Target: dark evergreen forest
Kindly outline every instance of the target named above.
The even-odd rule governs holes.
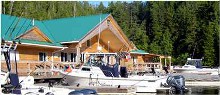
[[[172,1],[168,2],[168,1],[151,2],[147,1],[143,2],[139,1],[131,2],[123,2],[119,1],[115,2],[110,2],[106,8],[102,2],[97,6],[89,4],[87,1],[34,1],[17,1],[13,2],[7,1],[2,1],[2,13],[21,17],[32,18],[40,20],[54,19],[59,18],[79,16],[88,15],[109,13],[112,14],[115,19],[124,32],[128,37],[137,47],[137,48],[142,49],[150,53],[172,56],[172,63],[181,65],[185,63],[187,57],[196,58],[203,58],[203,65],[210,66],[218,66],[219,62],[219,49],[220,19],[219,2],[203,1],[204,2],[196,1],[198,2],[186,1]]]

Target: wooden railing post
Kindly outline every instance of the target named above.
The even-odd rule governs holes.
[[[29,75],[31,71],[30,69],[30,65],[31,64],[27,63],[28,69],[28,75]]]
[[[46,63],[44,63],[44,74],[46,77]]]

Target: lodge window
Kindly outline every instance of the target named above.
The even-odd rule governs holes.
[[[84,62],[84,54],[81,54],[80,59],[81,62]]]
[[[70,54],[71,56],[71,62],[76,62],[76,53],[72,53]]]
[[[66,62],[67,60],[67,53],[65,53],[61,52],[61,62]]]
[[[136,64],[137,64],[137,57],[135,57],[137,56],[133,57],[133,63]]]
[[[91,45],[91,40],[87,40],[87,47],[90,47]]]
[[[39,61],[46,61],[46,53],[43,52],[39,52]]]

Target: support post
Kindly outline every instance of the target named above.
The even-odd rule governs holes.
[[[80,63],[80,55],[81,57],[80,50],[80,44],[76,47],[77,49],[77,53],[76,62],[79,63]]]
[[[51,69],[53,70],[54,68],[54,60],[53,62],[54,58],[54,55],[52,51],[52,56],[51,54],[52,58],[51,61],[52,59]],[[52,71],[52,76],[53,74],[53,73]]]
[[[162,71],[162,67],[161,56],[159,57],[160,61],[160,65],[159,63],[160,67],[161,72]]]
[[[171,57],[168,58],[170,59],[169,65],[170,71],[171,69]]]
[[[47,72],[46,74],[46,63],[44,63],[44,74],[46,77]]]
[[[31,71],[29,62],[28,64],[27,62],[28,68],[28,75],[30,75]]]
[[[166,57],[164,58],[165,60],[165,67],[167,67],[166,61]]]

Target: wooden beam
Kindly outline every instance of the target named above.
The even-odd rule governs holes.
[[[96,35],[100,33],[98,32],[102,33],[100,32],[104,32],[102,31],[108,28],[108,25],[106,24],[106,20],[105,20],[100,23],[102,24],[99,24],[87,33],[84,37],[80,39],[79,43],[81,43],[81,44],[88,40],[89,39],[90,39]],[[100,30],[99,31],[99,29],[100,29]]]
[[[118,24],[115,20],[111,14],[109,17],[110,20],[111,18],[111,22],[112,22],[114,27],[118,30],[121,36],[129,43],[130,41],[124,33]],[[132,44],[128,44],[131,45],[132,47]],[[133,46],[132,48],[134,48]],[[136,46],[135,45],[135,47],[136,47]]]
[[[78,44],[76,47],[77,51],[76,60],[77,63],[80,63],[80,55],[81,57],[80,49],[80,45],[82,44]]]
[[[129,46],[129,45],[127,41],[125,41],[125,40],[119,32],[120,31],[116,30],[116,28],[111,24],[110,23],[109,28],[115,35],[116,35],[118,39],[122,41],[128,48]]]

